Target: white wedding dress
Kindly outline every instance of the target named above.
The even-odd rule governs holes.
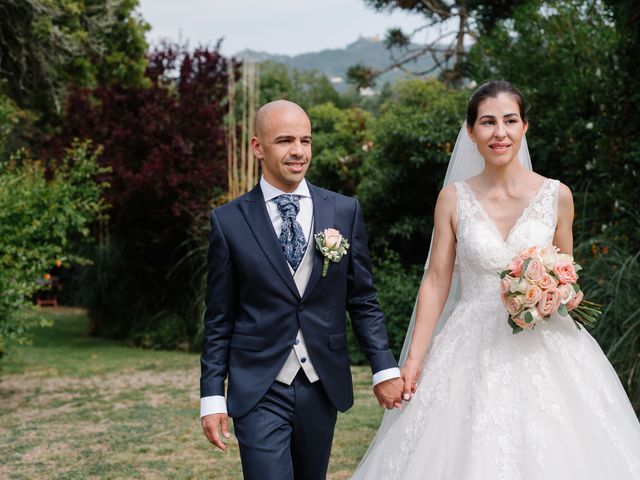
[[[498,274],[515,254],[532,245],[543,246],[552,243],[556,224],[559,181],[546,179],[505,240],[464,181],[455,183],[457,195],[457,270],[460,278],[461,298],[441,331],[434,337],[416,393],[410,402],[404,402],[402,411],[389,412],[364,459],[354,474],[353,479],[388,480],[615,480],[640,479],[640,425],[617,375],[598,344],[585,329],[578,330],[572,321],[558,316],[530,331],[513,334],[500,295]]]

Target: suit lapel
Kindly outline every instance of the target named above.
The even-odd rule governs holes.
[[[267,258],[283,281],[296,297],[301,298],[289,269],[288,265],[268,214],[261,188],[258,184],[252,191],[247,194],[244,200],[240,204],[241,210],[258,244]]]
[[[324,191],[307,182],[313,202],[314,234],[322,232],[325,228],[334,228],[334,215],[335,211],[333,201]],[[303,296],[303,300],[307,298],[313,290],[321,276],[324,258],[316,248],[315,243],[315,239],[313,236],[308,240],[314,243],[309,247],[313,249],[313,264],[312,271]]]

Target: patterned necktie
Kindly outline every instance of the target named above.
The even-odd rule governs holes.
[[[279,240],[286,259],[295,271],[303,258],[306,247],[306,242],[301,225],[297,222],[296,217],[300,208],[298,195],[287,194],[283,194],[274,199],[283,222]]]

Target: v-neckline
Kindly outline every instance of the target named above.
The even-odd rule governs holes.
[[[502,233],[493,219],[489,215],[482,204],[477,198],[473,190],[466,180],[462,182],[465,185],[469,192],[474,203],[475,202],[479,209],[486,219],[493,227],[497,236],[501,240],[503,245],[507,245],[512,235],[512,234],[519,225],[525,215],[534,203],[541,193],[549,178],[545,178],[537,189],[534,195],[530,199],[520,214],[516,219],[515,222],[508,232],[507,236],[503,237]]]

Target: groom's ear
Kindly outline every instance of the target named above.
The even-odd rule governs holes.
[[[258,137],[254,136],[251,140],[251,143],[254,157],[260,160],[264,157],[262,146]]]

